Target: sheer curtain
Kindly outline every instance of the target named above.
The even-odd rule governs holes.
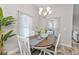
[[[20,12],[18,12],[18,18],[19,16],[18,21],[18,33],[20,36],[27,37],[31,35],[32,29],[32,17],[24,13]]]

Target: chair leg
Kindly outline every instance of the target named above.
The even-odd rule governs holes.
[[[42,53],[42,49],[41,52],[38,54],[41,55]]]
[[[43,50],[45,56],[46,52],[47,54],[52,55],[50,52],[46,51],[46,49]]]
[[[50,52],[46,52],[47,54],[52,55]]]
[[[54,55],[57,55],[56,51],[55,53],[54,51]]]
[[[45,50],[52,53],[56,53],[55,52],[48,49]]]
[[[44,56],[46,52],[44,48]]]

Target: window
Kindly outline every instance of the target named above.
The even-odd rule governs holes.
[[[53,32],[53,33],[56,37],[60,31],[61,24],[60,23],[61,20],[60,17],[56,17],[54,18],[50,18],[48,21],[48,30]]]
[[[32,17],[28,15],[21,12],[19,12],[18,27],[18,33],[20,36],[27,37],[31,35],[32,29]]]

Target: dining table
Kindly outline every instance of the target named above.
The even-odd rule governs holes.
[[[45,47],[55,45],[56,37],[53,35],[51,34],[46,37],[41,37],[37,35],[33,35],[29,37],[30,41],[30,45],[32,48],[35,47]]]

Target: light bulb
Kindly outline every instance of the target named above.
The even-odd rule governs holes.
[[[43,15],[46,16],[47,14],[47,12],[44,12]]]
[[[41,12],[39,10],[39,15],[41,15]]]
[[[48,7],[46,9],[47,11],[51,11],[49,10],[52,8]]]
[[[50,10],[49,13],[50,15],[52,12],[52,10]]]
[[[39,11],[42,12],[43,10],[43,8],[39,8]]]

